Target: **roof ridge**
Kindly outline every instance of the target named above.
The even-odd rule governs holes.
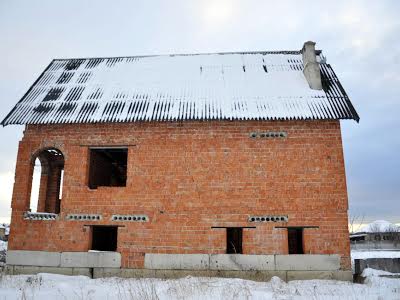
[[[165,57],[186,56],[190,56],[213,55],[232,55],[236,54],[240,55],[255,54],[272,55],[276,54],[293,55],[300,55],[302,50],[277,50],[275,51],[248,51],[226,52],[216,52],[194,53],[181,53],[165,54],[143,55],[125,56],[121,56],[87,57],[63,58],[58,58],[52,59],[56,61],[71,60],[77,60],[98,59],[107,59],[130,58],[138,58],[161,57]],[[319,55],[323,50],[316,50],[316,54]]]

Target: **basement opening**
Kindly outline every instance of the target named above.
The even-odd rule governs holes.
[[[30,203],[29,210],[32,212],[42,212],[59,214],[60,210],[62,195],[64,171],[64,156],[60,150],[53,148],[45,149],[38,152],[32,157],[31,166],[32,177],[31,184]]]
[[[116,226],[92,226],[92,243],[91,250],[104,251],[116,251],[117,247],[117,243],[118,227]]]
[[[90,151],[89,178],[88,185],[90,189],[95,189],[100,186],[118,187],[122,187],[126,186],[127,172],[127,162],[128,148],[91,148]]]
[[[303,228],[288,228],[288,244],[289,254],[304,254],[303,247]]]
[[[238,227],[236,228],[226,228],[226,234],[227,240],[226,253],[229,254],[242,254],[242,244],[243,228]]]

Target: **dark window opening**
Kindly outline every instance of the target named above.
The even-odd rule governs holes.
[[[95,189],[99,186],[106,186],[117,187],[126,186],[127,170],[127,159],[128,149],[115,149],[111,148],[105,149],[90,149],[90,159],[89,176],[89,180],[88,184],[90,189]]]
[[[91,250],[106,251],[116,251],[117,247],[117,241],[118,227],[116,226],[93,226],[92,229],[92,245]]]
[[[289,254],[304,254],[303,247],[303,229],[301,228],[288,228],[288,242]]]
[[[242,252],[242,244],[243,228],[226,228],[227,232],[227,242],[226,253],[229,254],[241,254]]]
[[[350,240],[353,241],[365,241],[365,236],[354,236],[356,237],[351,237]]]

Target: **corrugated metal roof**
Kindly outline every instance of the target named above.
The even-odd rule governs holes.
[[[302,54],[298,51],[283,51],[281,52],[260,52],[129,57],[70,59],[54,59],[38,79],[2,122],[2,125],[17,124],[36,124],[114,122],[158,121],[179,120],[218,120],[222,119],[235,120],[342,119],[360,120],[331,66],[322,60],[320,66],[324,90],[311,90],[303,74]]]

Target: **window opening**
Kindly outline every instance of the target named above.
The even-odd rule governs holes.
[[[100,186],[105,186],[118,187],[126,186],[127,172],[127,159],[128,149],[110,148],[105,148],[101,149],[90,149],[89,183],[88,181],[89,188],[94,189]]]
[[[59,214],[60,209],[62,194],[62,188],[64,164],[64,156],[59,150],[52,148],[40,151],[32,160],[32,173],[31,190],[29,198],[30,202],[29,210],[32,212],[43,212]]]
[[[117,243],[118,227],[116,226],[93,226],[92,229],[92,245],[91,250],[106,251],[116,251],[117,249]]]

